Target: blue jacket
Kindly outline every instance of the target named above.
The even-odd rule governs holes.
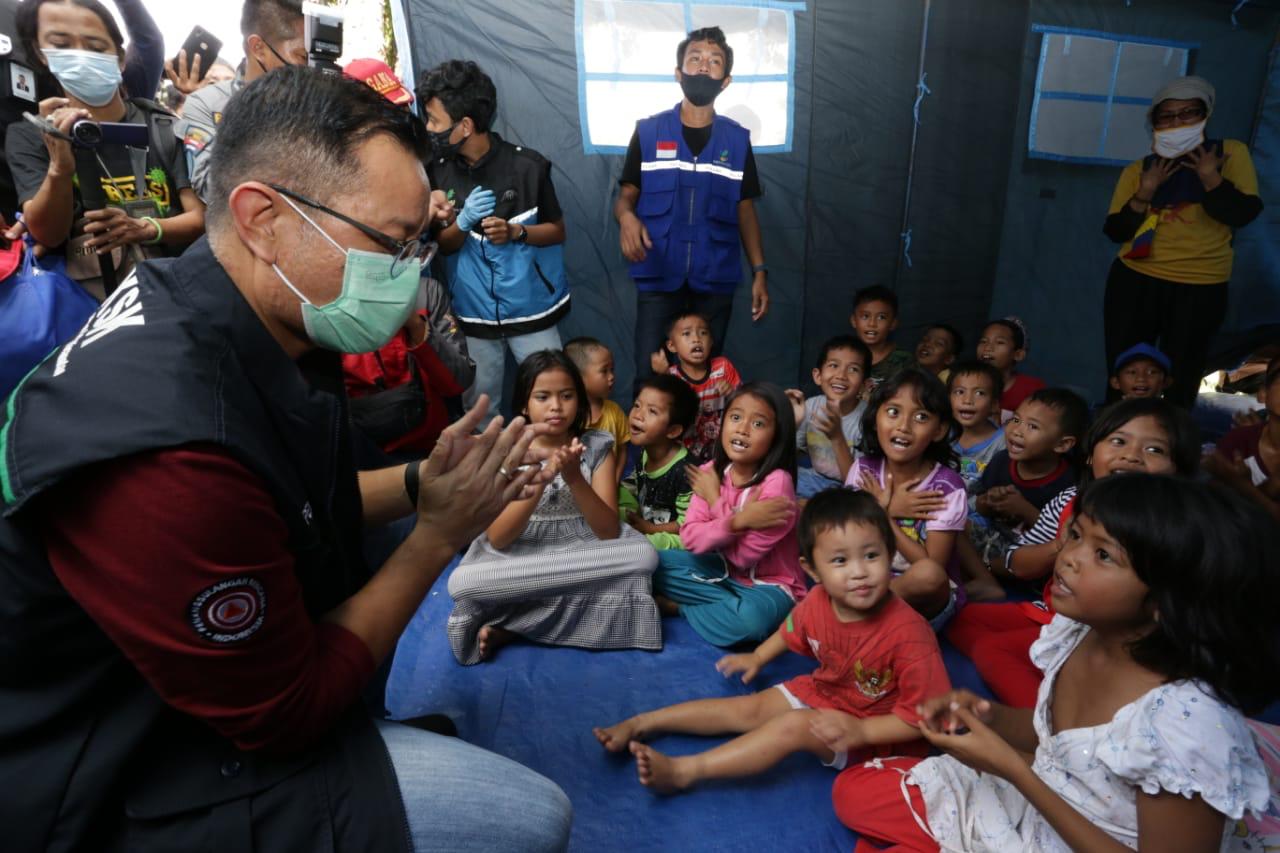
[[[685,144],[679,106],[637,122],[641,154],[642,184],[636,212],[648,231],[652,245],[643,261],[631,264],[630,271],[640,291],[674,291],[687,282],[695,292],[732,293],[742,278],[738,207],[741,198],[743,174],[750,147],[749,132],[733,120],[716,114],[709,143],[696,158]]]
[[[560,245],[540,247],[511,242],[499,246],[483,239],[478,225],[458,251],[445,257],[444,262],[455,316],[466,335],[490,339],[536,332],[551,327],[570,310],[570,293]],[[540,215],[539,200],[550,182],[550,163],[535,151],[503,141],[496,133],[491,133],[491,151],[471,166],[458,157],[433,161],[428,168],[432,187],[447,192],[460,210],[471,190],[479,185],[493,191],[498,200],[494,215],[527,227],[550,220]]]

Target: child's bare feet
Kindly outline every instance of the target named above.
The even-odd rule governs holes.
[[[633,717],[606,728],[597,727],[593,728],[593,732],[597,739],[608,751],[616,753],[626,751],[633,740],[637,740],[642,734],[637,717]]]
[[[641,784],[660,794],[678,793],[689,787],[692,782],[687,773],[681,772],[680,759],[674,759],[638,741],[631,741],[630,749],[636,760],[638,778]]]
[[[486,625],[480,629],[478,636],[479,650],[481,660],[488,660],[503,646],[511,642],[516,635],[505,629],[495,625]]]
[[[679,616],[679,605],[674,601],[661,595],[655,595],[654,598],[661,615],[666,616]]]
[[[965,589],[968,600],[978,602],[988,602],[1003,601],[1008,595],[999,582],[993,579],[980,578],[965,582]]]

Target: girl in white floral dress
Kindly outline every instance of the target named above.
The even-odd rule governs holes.
[[[1211,851],[1249,849],[1231,831],[1244,812],[1260,813],[1272,797],[1264,767],[1243,713],[1257,712],[1280,693],[1280,639],[1273,608],[1280,599],[1280,532],[1269,518],[1242,499],[1206,486],[1166,476],[1128,474],[1097,481],[1082,496],[1055,568],[1052,594],[1056,615],[1031,650],[1032,659],[1045,673],[1034,711],[998,705],[961,690],[932,699],[921,710],[923,735],[948,755],[929,759],[883,759],[844,771],[832,794],[839,818],[862,836],[857,850],[872,850],[867,838],[899,851]],[[814,728],[832,749],[847,748],[839,714],[832,712]]]

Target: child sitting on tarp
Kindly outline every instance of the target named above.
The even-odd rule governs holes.
[[[692,429],[698,415],[699,401],[695,392],[678,377],[668,374],[658,374],[644,381],[630,412],[629,425],[631,445],[641,449],[642,453],[631,475],[621,485],[618,504],[623,520],[645,535],[656,549],[684,548],[679,533],[693,492],[686,471],[689,457],[681,439]]]

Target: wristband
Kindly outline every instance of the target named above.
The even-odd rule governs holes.
[[[140,221],[147,222],[154,226],[157,233],[155,238],[145,241],[145,245],[154,245],[160,243],[163,237],[164,233],[163,229],[159,222],[156,218],[148,216],[143,216]]]
[[[768,270],[766,264],[762,263],[760,264],[752,265],[752,273],[755,274],[763,272],[767,274]]]
[[[420,461],[415,461],[410,463],[405,466],[404,475],[404,485],[405,491],[411,504],[416,511],[418,504],[420,481]]]

